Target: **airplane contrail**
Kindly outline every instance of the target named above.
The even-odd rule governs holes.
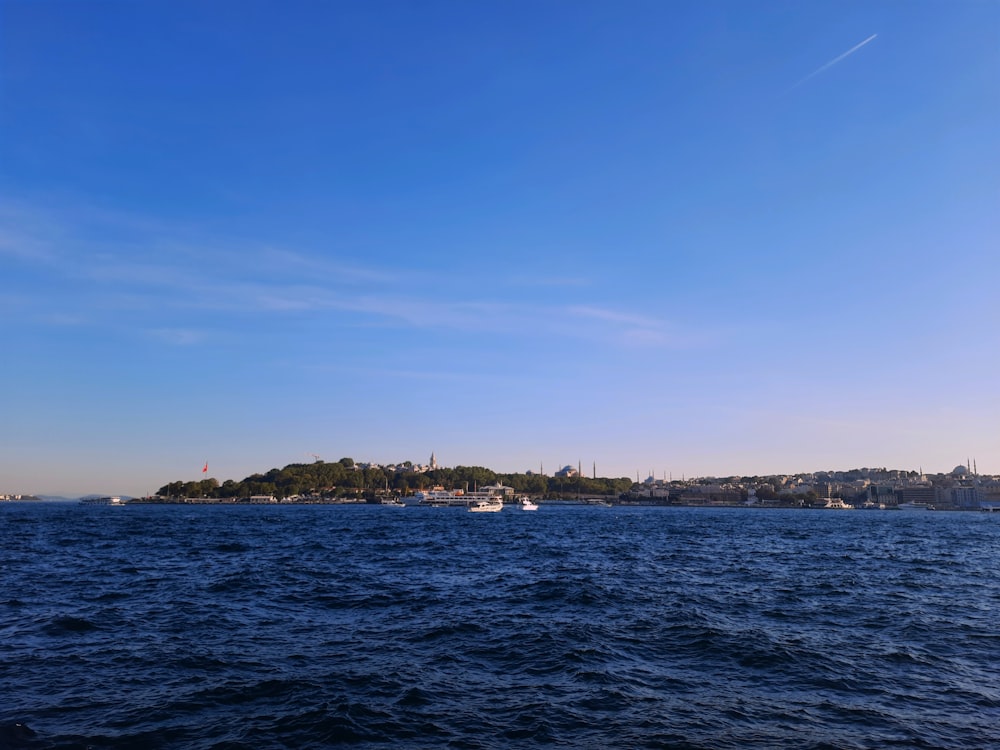
[[[812,78],[823,72],[849,56],[873,40],[877,37],[877,33],[872,35],[864,40],[820,67],[802,79],[787,91],[793,90]]]

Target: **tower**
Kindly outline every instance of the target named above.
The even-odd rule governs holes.
[[[432,452],[430,459],[430,470],[437,470],[438,466],[435,454]]]

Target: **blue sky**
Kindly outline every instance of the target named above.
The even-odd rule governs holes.
[[[146,494],[175,479],[199,479],[204,461],[220,481],[319,456],[381,462],[438,458],[445,465],[486,465],[502,472],[581,463],[609,476],[761,474],[875,466],[946,471],[971,456],[981,472],[1000,472],[1000,4],[993,2],[214,2],[0,1],[0,439],[0,492]]]

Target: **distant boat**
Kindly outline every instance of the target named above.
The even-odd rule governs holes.
[[[400,500],[396,498],[388,498],[381,500],[380,505],[394,507],[406,507],[406,504]]]
[[[854,506],[846,503],[840,498],[828,498],[823,506],[820,507],[827,509],[850,510],[855,509]]]
[[[126,505],[127,501],[118,496],[103,496],[101,497],[89,497],[81,499],[81,504],[105,505],[120,506]]]
[[[898,504],[897,508],[901,510],[935,510],[934,506],[928,503],[914,502],[906,502]]]
[[[502,506],[502,496],[493,490],[471,491],[466,491],[458,489],[450,491],[436,488],[435,489],[418,491],[414,495],[418,505],[436,507],[471,507],[482,504],[496,502]]]
[[[530,500],[527,496],[523,496],[520,501],[520,506],[521,510],[528,511],[535,511],[538,509],[538,505]]]
[[[503,502],[498,498],[492,498],[494,499],[481,500],[476,502],[468,507],[468,512],[498,512],[503,510]]]

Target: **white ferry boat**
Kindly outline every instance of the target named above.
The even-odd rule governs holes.
[[[429,490],[419,491],[412,496],[418,505],[434,507],[466,507],[470,508],[481,503],[498,503],[502,508],[503,496],[493,488],[476,491],[452,490],[444,490],[440,487]]]
[[[856,508],[854,506],[846,503],[841,498],[827,498],[822,508],[826,509],[847,510],[852,510]]]
[[[118,496],[104,496],[102,497],[88,497],[81,500],[81,504],[107,505],[120,506],[125,505],[127,501]]]

